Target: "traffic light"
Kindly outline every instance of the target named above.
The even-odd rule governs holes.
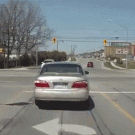
[[[56,44],[57,40],[56,37],[53,37],[52,39],[52,43],[55,44]]]
[[[4,49],[2,48],[0,48],[0,52],[3,53],[4,51]]]
[[[108,44],[107,43],[107,40],[105,38],[104,40],[104,45]]]

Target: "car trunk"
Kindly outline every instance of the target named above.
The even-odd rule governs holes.
[[[49,74],[51,75],[45,74],[38,77],[38,80],[42,80],[48,82],[50,87],[46,89],[58,89],[60,90],[65,89],[69,89],[71,90],[73,83],[77,81],[81,81],[86,80],[85,76],[78,74],[72,74],[62,73],[59,73],[55,74]]]

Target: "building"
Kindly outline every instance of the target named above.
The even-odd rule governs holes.
[[[133,51],[131,52],[134,57],[135,55],[135,44],[132,44],[132,49],[131,50]]]
[[[112,56],[117,57],[126,58],[126,55],[128,51],[128,55],[133,55],[133,52],[135,55],[135,47],[131,44],[133,43],[127,42],[123,42],[117,41],[119,42],[111,42],[110,45],[106,45],[105,48],[105,56],[107,57]]]

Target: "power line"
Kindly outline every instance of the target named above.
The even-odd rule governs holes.
[[[90,31],[94,30],[101,31],[112,31],[110,30],[115,31],[115,29],[80,29],[75,30],[71,29],[73,30],[65,29],[59,30],[61,29],[58,30],[54,29],[57,31]],[[116,29],[118,31],[126,31],[124,30],[120,30]],[[135,31],[135,30],[132,29],[132,30],[129,29],[129,31],[134,31]]]
[[[65,40],[63,41],[75,42],[98,42],[96,41],[83,41],[75,40],[77,41],[73,40]]]

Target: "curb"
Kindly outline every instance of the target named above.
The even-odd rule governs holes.
[[[102,68],[104,69],[111,70],[115,70],[104,66],[104,62],[102,62]]]
[[[8,68],[4,69],[0,69],[0,70],[4,70],[2,71],[7,70],[28,70],[28,68]]]
[[[40,67],[41,66],[35,67],[37,66],[33,67],[27,67],[15,68],[10,68],[0,69],[1,70],[24,70],[35,69],[39,69]]]

